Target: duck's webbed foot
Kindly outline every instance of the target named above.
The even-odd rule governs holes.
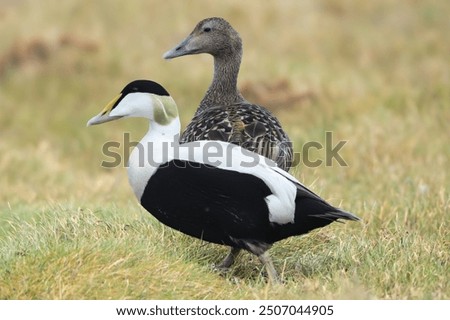
[[[279,277],[277,272],[269,255],[268,252],[261,253],[263,254],[258,255],[258,257],[261,262],[265,267],[271,284],[282,284],[280,277]]]
[[[219,271],[223,272],[228,270],[229,268],[234,262],[236,258],[239,254],[241,250],[240,248],[231,247],[231,249],[229,253],[220,264],[216,265],[214,268]]]

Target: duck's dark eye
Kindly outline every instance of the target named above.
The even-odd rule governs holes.
[[[210,32],[211,30],[211,28],[207,27],[206,27],[202,30],[205,32]]]

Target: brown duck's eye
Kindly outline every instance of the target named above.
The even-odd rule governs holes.
[[[205,32],[210,32],[211,30],[211,28],[207,27],[206,27],[202,30]]]

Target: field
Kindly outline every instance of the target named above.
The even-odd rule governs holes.
[[[450,142],[450,2],[446,0],[303,1],[136,1],[0,1],[0,299],[450,299]],[[163,84],[177,101],[183,126],[189,122],[212,77],[212,58],[204,54],[163,61],[162,54],[187,35],[200,19],[211,16],[223,16],[239,31],[244,42],[244,55],[238,84],[248,99],[266,106],[280,119],[299,153],[307,142],[326,143],[326,132],[333,132],[333,144],[347,140],[340,153],[347,165],[343,166],[336,161],[318,166],[307,166],[304,159],[291,172],[324,198],[360,216],[363,222],[338,224],[275,244],[270,252],[285,284],[271,287],[258,260],[246,252],[225,276],[211,269],[227,253],[227,248],[195,240],[161,225],[137,203],[128,184],[125,167],[103,168],[102,145],[108,141],[122,141],[125,131],[136,141],[146,132],[147,122],[135,118],[86,129],[85,124],[132,79],[151,78]],[[325,148],[309,154],[310,160],[326,160]]]

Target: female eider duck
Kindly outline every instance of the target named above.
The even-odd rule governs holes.
[[[176,104],[169,94],[160,84],[145,80],[138,80],[130,83],[103,110],[100,114],[89,120],[88,126],[128,117],[146,117],[150,123],[150,129],[130,155],[128,170],[129,181],[135,194],[142,206],[164,224],[191,236],[210,242],[233,247],[232,253],[223,264],[229,267],[240,250],[244,249],[256,255],[265,266],[270,280],[277,283],[278,277],[267,251],[273,243],[291,236],[300,235],[317,228],[323,227],[339,219],[360,220],[354,215],[332,206],[304,186],[292,176],[281,169],[271,160],[234,144],[221,141],[199,141],[182,144],[178,143],[180,124]]]
[[[215,17],[200,21],[188,37],[175,47],[164,54],[164,59],[170,59],[182,56],[203,53],[210,53],[214,58],[214,73],[212,82],[192,120],[183,133],[180,140],[181,143],[203,140],[219,140],[234,143],[273,160],[284,170],[288,171],[293,161],[293,155],[292,144],[289,138],[282,128],[277,118],[263,107],[246,101],[237,88],[237,81],[242,55],[242,42],[240,36],[227,21],[221,18]]]

